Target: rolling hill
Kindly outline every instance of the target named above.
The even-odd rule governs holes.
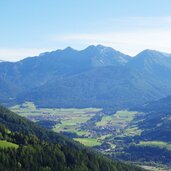
[[[137,110],[141,111],[145,113],[145,115],[141,116],[142,121],[138,124],[140,128],[144,130],[141,136],[142,139],[168,142],[169,143],[171,143],[171,137],[170,139],[171,129],[171,96],[168,96],[168,97],[152,102],[144,105]]]

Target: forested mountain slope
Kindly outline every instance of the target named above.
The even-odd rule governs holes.
[[[102,107],[100,108],[113,107],[128,108],[136,105],[141,104],[162,98],[171,94],[171,55],[151,50],[145,50],[133,58],[109,47],[105,47],[101,45],[95,46],[92,45],[83,50],[79,51],[73,49],[69,47],[63,50],[59,50],[51,52],[44,53],[36,57],[29,58],[16,62],[4,62],[0,63],[0,102],[5,105],[8,105],[16,103],[22,103],[26,101],[33,101],[37,106],[46,107]]]

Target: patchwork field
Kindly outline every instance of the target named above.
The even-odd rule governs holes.
[[[137,114],[137,112],[132,112],[124,110],[123,111],[119,111],[115,113],[110,115],[106,115],[100,111],[102,109],[92,108],[77,109],[71,108],[67,109],[51,108],[37,108],[33,103],[29,102],[25,102],[24,104],[11,107],[11,110],[29,119],[55,131],[56,132],[61,132],[70,137],[88,146],[99,146],[104,143],[108,143],[107,150],[113,150],[116,145],[114,141],[114,137],[128,136],[126,135],[137,134],[141,132],[135,128],[137,127],[130,127],[129,125],[134,118]]]
[[[98,113],[102,109],[91,108],[77,109],[71,108],[67,109],[57,108],[36,108],[36,107],[33,103],[29,102],[25,102],[25,103],[21,105],[17,105],[10,108],[12,111],[33,121],[42,123],[43,121],[45,127],[48,126],[48,122],[51,121],[50,125],[52,130],[53,129],[56,132],[68,132],[75,133],[80,136],[88,136],[90,133],[88,131],[82,130],[80,128],[83,123],[85,123]]]

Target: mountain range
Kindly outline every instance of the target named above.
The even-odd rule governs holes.
[[[69,47],[63,50],[55,50],[57,51],[43,53],[38,56],[26,58],[17,62],[4,62],[0,63],[0,100],[1,104],[8,105],[18,103],[22,103],[25,101],[32,101],[39,107],[76,107],[80,108],[84,107],[115,108],[128,108],[153,101],[158,100],[171,94],[171,54],[164,53],[153,50],[145,50],[134,57],[124,54],[111,48],[100,45],[96,46],[92,45],[81,51],[73,49]]]

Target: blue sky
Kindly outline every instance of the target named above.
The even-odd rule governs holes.
[[[0,0],[0,59],[14,61],[21,59],[28,56],[33,56],[45,51],[49,51],[70,46],[77,49],[82,49],[91,44],[101,44],[109,46],[128,54],[133,55],[144,49],[154,49],[171,53],[171,0],[144,0],[140,1],[136,0]]]

